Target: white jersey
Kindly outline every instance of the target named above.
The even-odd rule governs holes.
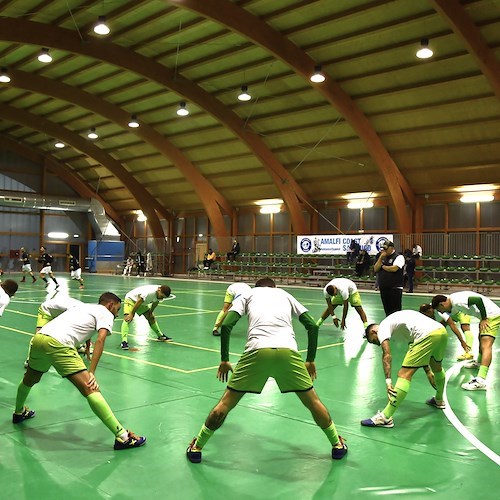
[[[334,278],[325,286],[323,290],[325,298],[333,298],[326,291],[327,287],[331,285],[338,289],[337,295],[340,295],[344,301],[349,299],[348,298],[352,295],[357,292],[357,288],[356,284],[352,281],[346,278]]]
[[[418,311],[410,310],[403,310],[394,312],[388,316],[380,323],[377,336],[380,343],[386,340],[391,340],[394,335],[401,337],[407,342],[416,343],[424,339],[431,333],[443,327],[443,325],[433,319],[426,316]]]
[[[104,305],[82,303],[81,306],[66,311],[42,327],[39,333],[47,335],[68,346],[77,347],[86,342],[97,331],[104,328],[108,331],[108,335],[111,335],[114,318],[114,316]]]
[[[150,304],[154,302],[160,302],[164,299],[158,299],[157,295],[157,291],[160,286],[154,285],[145,285],[136,288],[130,291],[126,294],[125,299],[136,303],[139,298],[142,298],[145,305]]]
[[[242,295],[249,295],[247,294],[251,291],[251,287],[248,284],[244,283],[233,283],[227,288],[226,293],[227,294],[232,296],[233,300],[233,301]]]
[[[0,316],[2,316],[5,309],[10,302],[10,298],[8,294],[4,291],[4,290],[0,285]]]
[[[281,289],[266,287],[255,287],[246,295],[242,295],[233,302],[231,310],[241,315],[247,314],[249,323],[247,341],[244,352],[248,352],[264,348],[287,348],[297,351],[298,349],[292,324],[292,315],[298,317],[308,310],[287,292]]]
[[[71,308],[81,306],[83,302],[65,295],[58,293],[52,298],[43,302],[40,306],[40,310],[44,313],[54,318]]]
[[[451,314],[455,314],[459,312],[481,319],[481,313],[476,305],[468,306],[468,301],[470,297],[477,297],[481,298],[485,308],[487,318],[492,318],[500,316],[500,307],[495,304],[492,300],[475,292],[469,291],[451,293],[449,296],[452,306]]]

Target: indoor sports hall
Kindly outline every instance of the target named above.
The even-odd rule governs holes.
[[[500,264],[500,0],[0,0],[0,411],[0,499],[18,500],[183,498],[209,500],[221,498],[296,500],[367,499],[378,497],[500,500],[499,386]],[[377,345],[377,326],[365,327],[385,321],[380,330],[407,328],[414,343],[399,338]],[[275,370],[260,394],[246,394],[225,420],[225,410],[257,383],[265,365]],[[231,334],[228,359],[238,371],[231,381],[218,381],[218,369],[228,375],[226,332],[238,311],[242,313]],[[446,333],[418,311],[422,305],[429,315],[450,312],[460,331],[447,324]],[[338,429],[310,389],[311,359],[317,325],[319,330],[314,387]],[[239,293],[229,286],[271,278],[277,284]],[[347,317],[329,315],[328,301],[350,303]],[[95,353],[78,353],[91,333]],[[292,320],[299,353],[291,333],[288,305],[300,315]],[[48,322],[42,335],[35,336],[37,321]],[[272,348],[281,363],[266,361]],[[267,327],[252,328],[257,316]],[[223,311],[229,311],[222,338]],[[393,357],[389,374],[387,345]]]
[[[2,365],[1,406],[4,414],[1,434],[3,495],[7,498],[143,498],[156,495],[165,498],[215,498],[222,493],[241,498],[284,498],[297,499],[366,498],[397,495],[409,498],[467,498],[471,487],[480,498],[496,499],[496,480],[500,463],[498,426],[499,404],[497,398],[499,363],[493,363],[490,376],[494,381],[489,391],[467,392],[458,387],[471,373],[454,360],[461,347],[450,332],[444,367],[447,373],[446,397],[449,407],[443,412],[424,403],[434,393],[421,369],[414,377],[410,392],[394,417],[395,428],[362,428],[359,422],[387,404],[380,349],[362,339],[363,324],[351,308],[344,333],[328,319],[320,328],[315,387],[350,449],[343,461],[331,461],[328,441],[294,394],[281,394],[271,379],[261,395],[246,395],[204,449],[202,464],[192,464],[186,459],[185,449],[226,386],[215,378],[220,356],[220,338],[212,336],[212,326],[223,300],[227,283],[166,279],[147,279],[146,283],[169,283],[173,296],[159,305],[156,313],[163,331],[174,339],[172,343],[157,342],[143,317],[129,335],[130,351],[120,350],[120,319],[116,320],[113,334],[106,340],[105,351],[96,373],[101,389],[118,418],[136,433],[147,436],[147,445],[135,450],[113,451],[113,435],[99,422],[78,392],[51,370],[33,390],[27,402],[37,416],[16,426],[9,421],[39,303],[56,291],[33,287],[19,291],[2,318]],[[137,279],[94,275],[88,278],[85,290],[71,293],[84,302],[95,302],[102,291],[111,290],[122,297]],[[285,287],[318,318],[325,306],[321,288]],[[362,292],[362,299],[369,321],[378,322],[384,317],[377,291]],[[238,360],[246,339],[247,320],[243,317],[233,331],[230,347],[232,364]],[[403,308],[414,309],[431,296],[420,294],[404,297]],[[306,350],[308,336],[300,323],[294,324],[299,347]],[[400,344],[394,352],[393,368],[398,367],[406,345]],[[68,292],[66,279],[61,281],[60,295]]]

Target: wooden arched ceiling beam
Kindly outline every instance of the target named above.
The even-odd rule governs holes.
[[[44,165],[51,171],[59,177],[77,193],[84,199],[88,199],[95,198],[101,203],[105,210],[107,215],[124,231],[123,220],[111,206],[97,193],[92,190],[89,185],[76,175],[73,171],[49,157],[43,152],[36,150],[32,147],[5,136],[0,136],[0,147],[10,151],[38,165]]]
[[[413,210],[416,205],[416,198],[412,188],[402,174],[380,139],[372,125],[350,97],[333,78],[328,77],[326,81],[320,84],[313,84],[318,91],[344,116],[363,142],[383,177],[388,188],[400,232],[412,233],[412,215],[405,209],[408,203]],[[268,51],[287,64],[310,83],[309,79],[314,70],[316,62],[287,38],[274,30],[266,23],[257,18],[242,8],[227,0],[166,0],[181,8],[186,8],[227,27],[231,30],[244,36]]]
[[[165,237],[157,212],[164,218],[168,218],[167,212],[132,175],[127,172],[119,162],[86,139],[42,117],[4,104],[0,104],[0,116],[5,119],[59,139],[79,151],[92,158],[113,173],[128,189],[148,218],[148,222],[154,238],[161,238]]]
[[[167,138],[145,123],[141,123],[141,127],[132,132],[172,161],[172,162],[192,185],[203,204],[216,235],[222,237],[230,236],[224,220],[221,208],[230,216],[233,211],[233,207],[196,168],[179,149],[174,146]],[[11,70],[12,84],[16,87],[51,96],[71,103],[75,103],[82,107],[102,116],[126,129],[130,120],[130,114],[120,108],[106,101],[86,92],[57,81],[52,80],[38,75],[17,70]]]
[[[479,29],[467,14],[461,2],[454,0],[431,0],[431,3],[439,14],[444,17],[456,35],[460,37],[467,48],[469,52],[476,61],[482,72],[492,87],[496,96],[500,99],[500,64],[494,52],[488,45],[482,36]]]
[[[268,148],[264,142],[242,119],[209,93],[173,70],[146,57],[104,40],[91,38],[83,44],[77,32],[47,24],[20,19],[0,18],[0,39],[13,42],[33,44],[33,45],[56,48],[100,60],[133,72],[169,88],[194,103],[221,122],[246,144],[261,162],[270,175],[288,207],[294,231],[300,234],[308,232],[308,226],[302,212],[299,201],[303,201],[312,208],[312,202],[290,173],[285,168]]]

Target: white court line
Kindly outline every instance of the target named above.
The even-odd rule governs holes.
[[[500,465],[500,456],[498,455],[484,444],[465,427],[455,414],[451,408],[448,400],[446,390],[449,379],[457,374],[464,363],[454,364],[450,369],[446,371],[446,377],[443,397],[446,404],[446,408],[443,411],[450,422],[463,437],[469,441],[472,445],[498,465]]]

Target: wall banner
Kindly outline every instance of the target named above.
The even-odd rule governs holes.
[[[393,234],[363,234],[361,235],[319,235],[297,236],[297,254],[308,255],[337,254],[345,256],[348,251],[352,240],[356,241],[360,244],[361,248],[366,250],[371,255],[376,255],[381,249],[384,242],[388,240],[393,241]]]

